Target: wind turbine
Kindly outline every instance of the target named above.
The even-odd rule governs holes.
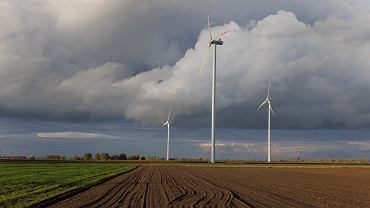
[[[265,104],[267,103],[268,105],[268,163],[272,162],[271,161],[271,148],[270,131],[270,118],[271,120],[270,112],[275,116],[274,112],[271,105],[272,98],[270,96],[270,83],[269,81],[267,94],[266,98],[261,104],[258,108],[257,111]]]
[[[209,53],[209,49],[213,46],[213,64],[212,85],[212,100],[211,98],[212,104],[212,114],[211,123],[212,121],[211,128],[211,163],[215,163],[215,108],[216,102],[215,104],[216,96],[216,50],[217,46],[221,46],[224,42],[221,40],[221,36],[222,36],[228,33],[229,31],[224,32],[219,35],[215,38],[212,37],[211,27],[210,20],[210,11],[208,11],[207,19],[208,21],[209,42],[209,44],[208,49],[202,63],[200,71],[201,72],[205,65],[207,61]]]
[[[162,126],[168,125],[167,126],[167,131],[168,129],[167,134],[168,132],[167,141],[167,150],[166,159],[168,162],[169,158],[169,144],[170,136],[169,138],[170,134],[170,123],[171,123],[170,119],[170,115],[172,107],[172,105],[169,110],[167,120]]]

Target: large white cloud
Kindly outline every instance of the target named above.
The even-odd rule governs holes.
[[[225,38],[225,45],[218,50],[219,62],[217,95],[219,111],[227,111],[233,108],[239,109],[237,121],[227,116],[220,118],[234,125],[239,122],[244,122],[247,126],[263,122],[259,118],[264,117],[264,113],[255,114],[254,109],[263,98],[268,80],[272,80],[272,95],[277,99],[274,103],[279,121],[276,125],[280,127],[296,127],[307,128],[330,127],[366,127],[370,121],[370,110],[367,106],[370,100],[363,96],[370,88],[368,70],[370,66],[370,47],[368,38],[370,34],[370,27],[366,27],[367,18],[357,17],[347,20],[332,16],[322,21],[317,21],[311,26],[299,21],[292,12],[281,11],[274,15],[268,16],[251,27],[244,26],[241,28],[234,22],[215,28],[216,31],[233,30],[232,34]],[[199,113],[209,108],[210,92],[210,70],[204,73],[200,79],[197,77],[202,55],[206,49],[206,31],[203,31],[194,49],[189,49],[184,56],[171,70],[172,76],[159,84],[155,82],[146,82],[137,98],[135,108],[140,108],[140,112],[130,116],[135,119],[141,120],[141,114],[146,116],[158,113],[155,106],[165,106],[172,102],[177,105],[176,114],[184,114]],[[157,104],[143,109],[149,103]]]
[[[199,77],[199,68],[208,45],[204,19],[207,2],[189,1],[170,2],[166,1],[81,1],[34,1],[30,2],[16,1],[1,1],[0,28],[0,112],[4,115],[61,119],[109,118],[122,116],[144,123],[157,123],[163,120],[170,105],[175,105],[173,114],[178,125],[206,125],[209,120],[210,94],[210,63]],[[251,1],[236,1],[232,3],[220,1],[213,2],[214,33],[232,30],[224,39],[226,44],[218,49],[218,72],[217,103],[219,127],[262,127],[265,121],[265,112],[255,112],[256,107],[265,95],[268,80],[272,80],[275,111],[278,115],[273,126],[294,128],[347,127],[367,127],[370,123],[370,99],[365,96],[370,88],[369,71],[370,39],[369,12],[370,4],[365,1],[295,1],[287,0],[279,2],[267,0],[257,2]]]
[[[41,133],[37,133],[37,136],[41,138],[48,138],[73,139],[91,139],[110,138],[108,139],[117,138],[121,138],[119,137],[110,135],[94,133],[80,132],[39,132]]]

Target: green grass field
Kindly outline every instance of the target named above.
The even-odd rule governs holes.
[[[91,184],[95,183],[103,178],[127,171],[134,167],[128,167],[121,164],[99,163],[81,163],[39,162],[12,163],[6,162],[4,163],[0,163],[0,207],[24,207],[68,191]]]

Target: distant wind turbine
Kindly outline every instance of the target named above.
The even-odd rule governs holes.
[[[172,109],[172,105],[169,110],[167,120],[162,126],[168,125],[167,126],[168,133],[167,140],[167,150],[166,159],[168,162],[169,158],[169,150],[170,134],[170,122],[171,124],[170,118],[170,114]]]
[[[211,163],[215,163],[215,113],[216,87],[216,49],[218,45],[223,45],[224,42],[221,39],[221,37],[229,32],[229,31],[224,32],[219,35],[215,38],[212,37],[211,27],[210,18],[210,12],[208,9],[208,14],[207,18],[208,22],[209,42],[209,43],[208,50],[213,46],[211,45],[214,45],[213,56],[213,64],[212,85],[212,111],[211,138]],[[200,72],[201,72],[205,65],[207,61],[209,54],[209,50],[208,51],[207,49],[207,51],[201,65]]]
[[[258,108],[257,111],[265,104],[267,103],[268,105],[268,161],[270,164],[271,160],[271,148],[270,131],[270,118],[271,120],[270,112],[275,116],[274,112],[271,105],[272,98],[270,96],[270,83],[269,81],[267,95],[265,100],[264,100]]]

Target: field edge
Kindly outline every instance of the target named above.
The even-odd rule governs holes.
[[[133,167],[133,168],[120,173],[119,173],[103,178],[96,182],[91,184],[74,189],[57,195],[52,197],[33,204],[29,206],[26,207],[29,208],[41,208],[48,207],[59,202],[71,197],[77,194],[84,192],[93,187],[101,184],[112,179],[121,175],[129,173],[134,170],[138,168],[138,166]]]

